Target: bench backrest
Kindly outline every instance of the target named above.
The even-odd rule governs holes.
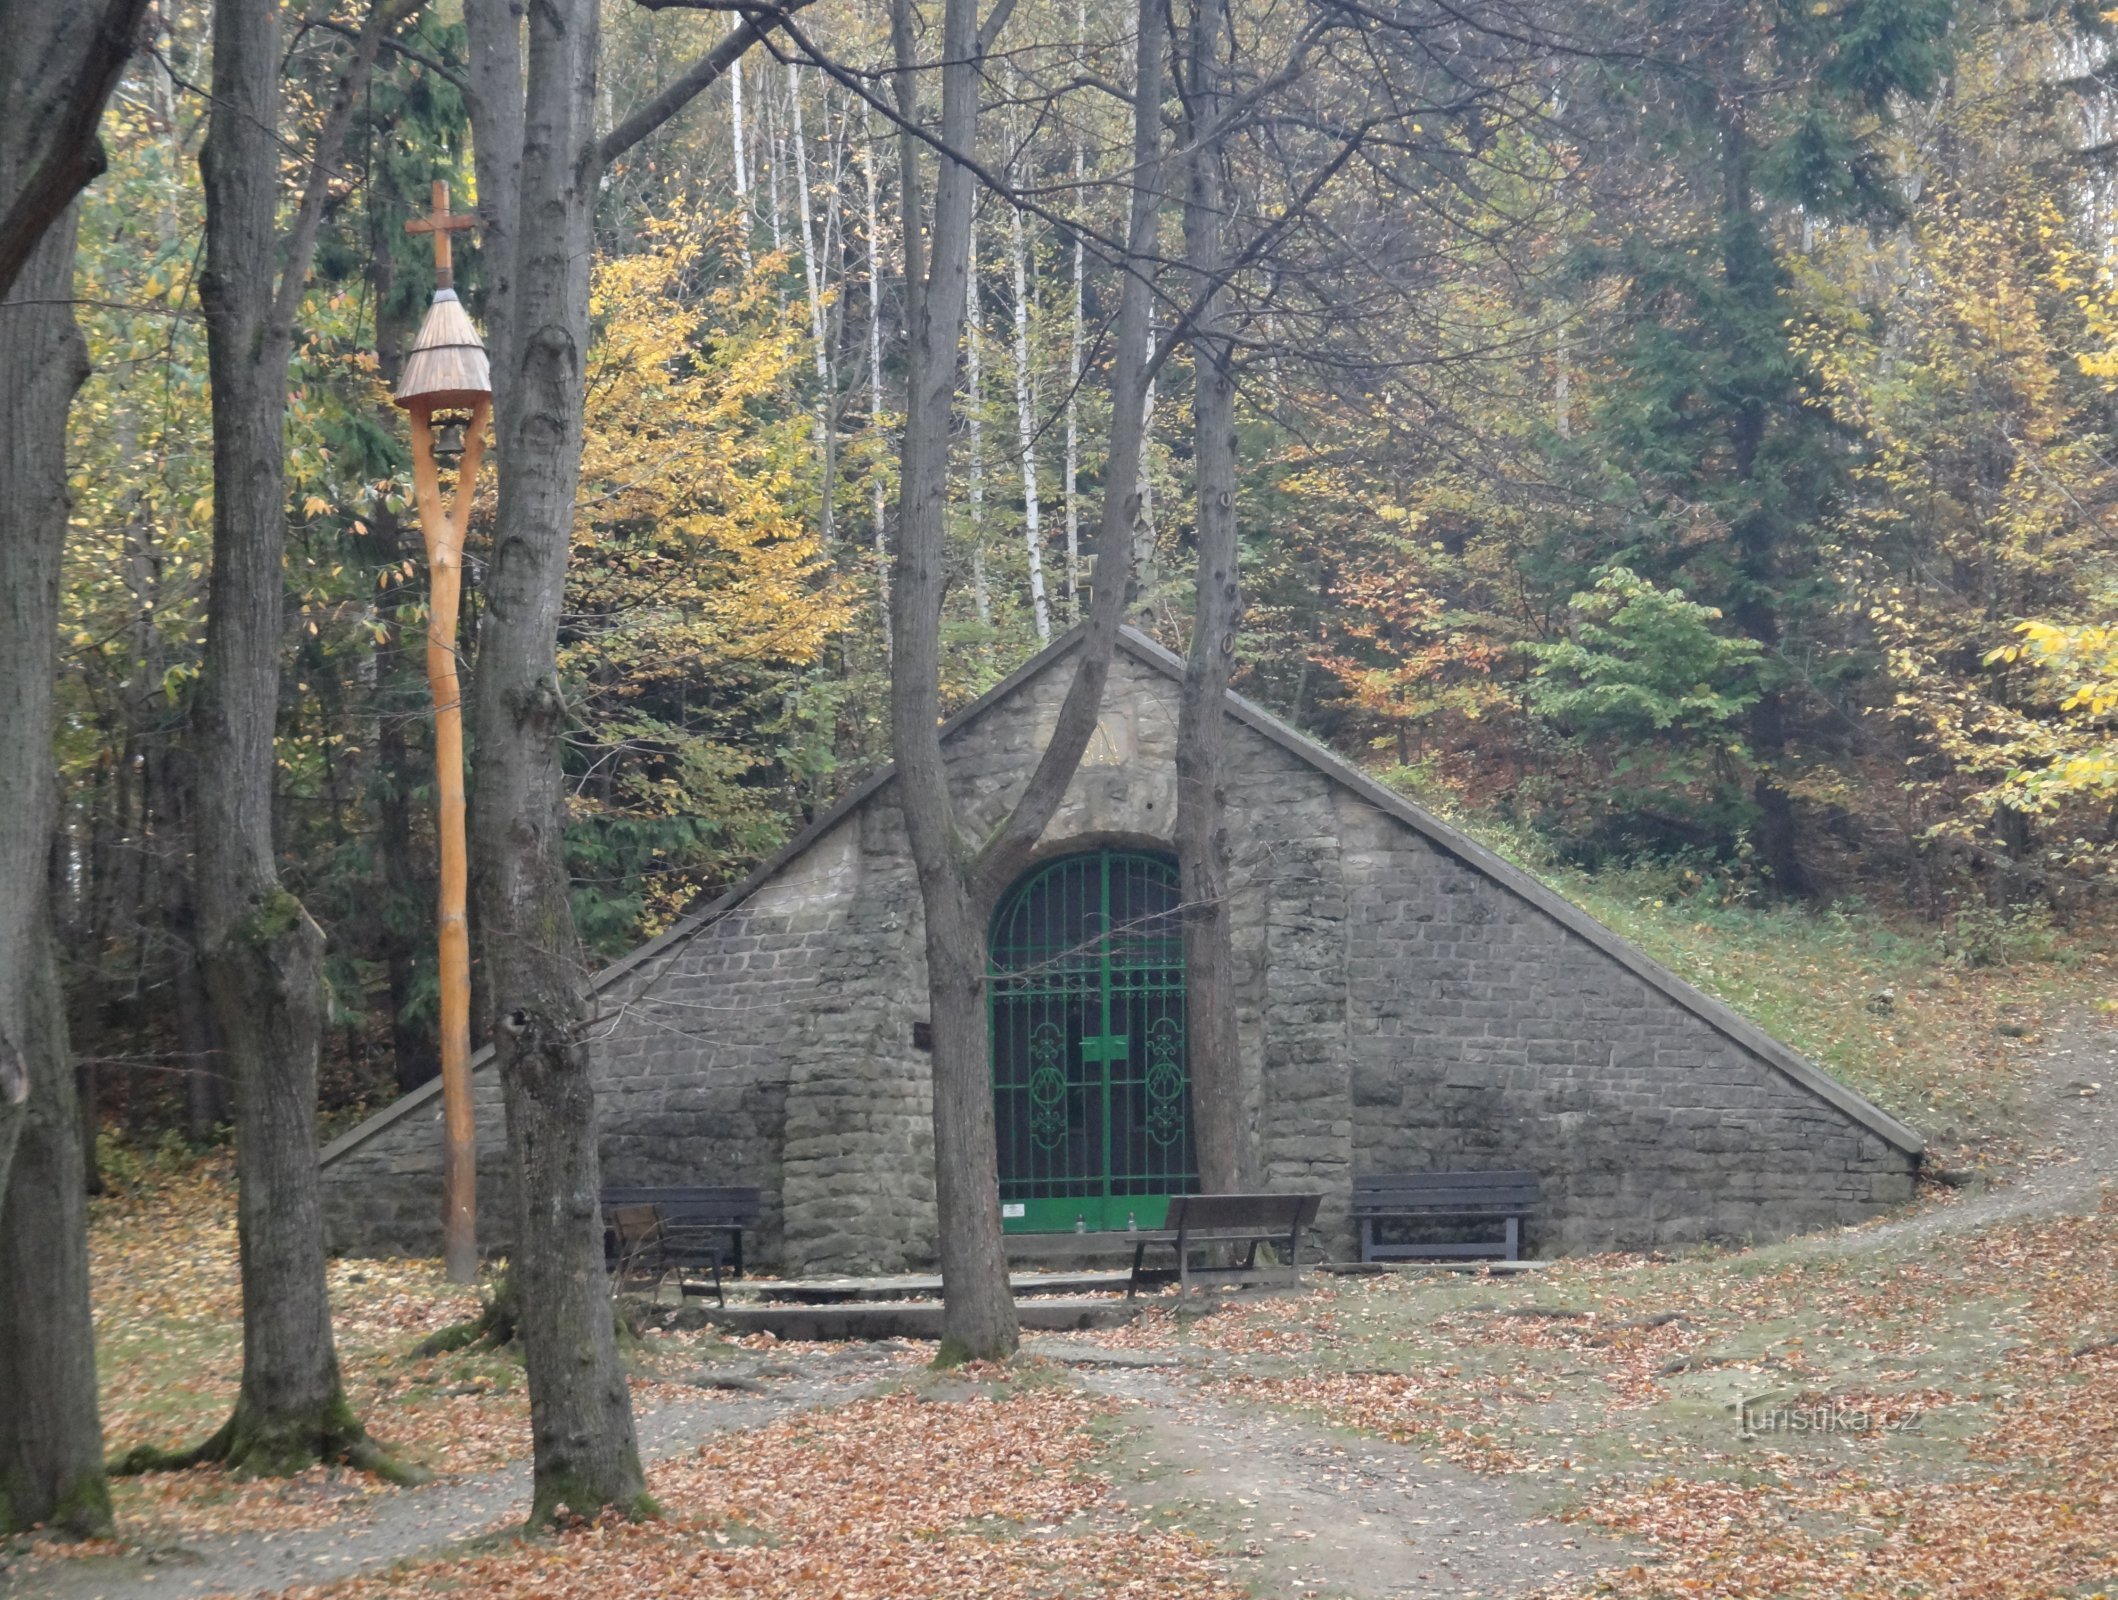
[[[659,1215],[652,1205],[623,1205],[607,1208],[607,1216],[620,1255],[629,1255],[658,1241],[662,1223]]]
[[[664,1223],[698,1226],[753,1227],[759,1218],[763,1193],[755,1187],[716,1186],[611,1186],[601,1190],[601,1204],[606,1219],[613,1219],[619,1210],[639,1206],[653,1207]]]
[[[1382,1175],[1356,1175],[1353,1181],[1353,1208],[1355,1212],[1444,1212],[1464,1214],[1521,1212],[1536,1204],[1541,1190],[1537,1173],[1529,1171],[1447,1171]]]
[[[1262,1232],[1291,1233],[1314,1222],[1323,1197],[1318,1193],[1237,1194],[1185,1195],[1172,1198],[1163,1229],[1192,1231],[1254,1228]]]

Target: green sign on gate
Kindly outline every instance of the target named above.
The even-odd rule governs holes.
[[[1158,1228],[1170,1197],[1196,1188],[1185,1043],[1185,1000],[1177,867],[1167,857],[1133,852],[1101,851],[1058,859],[1034,869],[1000,901],[990,934],[989,1003],[1001,1198],[1005,1228],[1012,1232]]]

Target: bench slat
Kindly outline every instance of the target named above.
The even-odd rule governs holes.
[[[1182,1227],[1195,1235],[1202,1229],[1256,1229],[1266,1232],[1282,1232],[1312,1224],[1323,1198],[1318,1193],[1301,1194],[1230,1194],[1174,1196],[1162,1229],[1172,1232]]]
[[[655,1219],[651,1255],[663,1269],[711,1268],[718,1298],[723,1264],[731,1264],[737,1277],[743,1273],[743,1231],[759,1225],[764,1193],[756,1187],[722,1185],[610,1185],[600,1189],[599,1202],[608,1227],[607,1250],[619,1244],[623,1230],[615,1225],[619,1215],[647,1210]]]
[[[1541,1185],[1535,1171],[1494,1170],[1355,1175],[1351,1212],[1360,1225],[1363,1261],[1504,1254],[1507,1259],[1517,1259],[1522,1221],[1541,1198]],[[1504,1222],[1506,1239],[1489,1244],[1460,1241],[1395,1242],[1376,1238],[1377,1224],[1389,1222],[1433,1222],[1448,1220]]]
[[[1248,1246],[1241,1265],[1208,1273],[1216,1281],[1291,1284],[1299,1282],[1299,1243],[1302,1230],[1313,1224],[1324,1197],[1313,1193],[1183,1195],[1171,1198],[1163,1229],[1126,1236],[1136,1246],[1127,1299],[1131,1299],[1142,1284],[1176,1278],[1188,1298],[1191,1284],[1190,1252],[1195,1245],[1221,1243]],[[1285,1244],[1290,1259],[1279,1267],[1261,1269],[1255,1266],[1256,1249],[1262,1243]],[[1149,1246],[1171,1247],[1177,1259],[1174,1269],[1147,1269],[1144,1260]]]

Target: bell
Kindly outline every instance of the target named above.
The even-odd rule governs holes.
[[[466,420],[459,418],[452,418],[438,423],[435,430],[434,451],[437,458],[453,458],[462,456],[465,448]]]

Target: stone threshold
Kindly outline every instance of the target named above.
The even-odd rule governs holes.
[[[873,1340],[892,1338],[938,1339],[942,1334],[943,1305],[937,1300],[877,1301],[816,1305],[745,1305],[708,1309],[709,1323],[736,1335],[769,1332],[777,1339],[810,1341]],[[1019,1325],[1026,1330],[1050,1332],[1113,1328],[1133,1320],[1139,1305],[1120,1299],[1049,1298],[1017,1301]]]

